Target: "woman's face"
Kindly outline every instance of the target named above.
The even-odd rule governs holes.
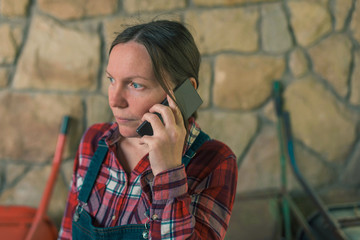
[[[119,126],[120,134],[124,137],[137,137],[136,129],[141,123],[142,116],[155,104],[162,102],[167,95],[155,78],[150,57],[145,47],[138,43],[131,41],[132,42],[122,43],[115,46],[110,53],[109,60],[106,72],[110,83],[108,90],[109,104],[112,110],[114,116]]]

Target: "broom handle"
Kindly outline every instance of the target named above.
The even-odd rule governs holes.
[[[58,138],[55,152],[50,176],[45,188],[38,210],[36,212],[35,218],[27,235],[26,240],[32,240],[35,235],[37,229],[43,217],[47,210],[52,192],[58,173],[62,159],[62,156],[66,139],[67,132],[69,123],[69,116],[64,116],[62,122],[60,133],[58,136]]]

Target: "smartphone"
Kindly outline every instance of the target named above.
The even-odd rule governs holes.
[[[181,112],[184,118],[185,119],[189,119],[194,112],[198,109],[203,102],[201,98],[194,87],[189,79],[188,79],[174,89],[174,93],[176,101]],[[136,132],[141,136],[148,135],[153,136],[153,130],[150,123],[148,121],[144,121],[137,129]],[[168,106],[167,98],[161,104]],[[162,120],[160,113],[155,113],[158,117]]]

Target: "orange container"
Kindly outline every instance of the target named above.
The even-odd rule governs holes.
[[[37,209],[29,207],[23,206],[0,206],[0,238],[3,240],[24,240],[26,237],[33,223],[35,215],[36,215]],[[58,232],[55,226],[47,216],[44,216],[41,220],[38,227],[36,232],[33,237],[33,239],[50,240],[56,240]]]

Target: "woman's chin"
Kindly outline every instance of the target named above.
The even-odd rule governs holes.
[[[132,128],[122,127],[120,125],[119,129],[120,135],[123,137],[127,138],[140,137],[136,131],[136,128]]]

